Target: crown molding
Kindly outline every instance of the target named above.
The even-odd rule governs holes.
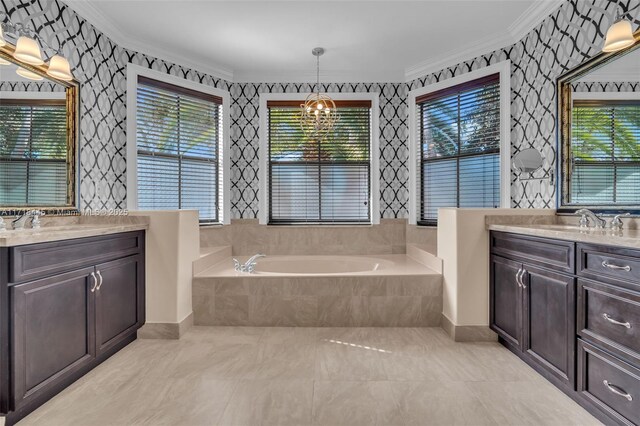
[[[200,62],[172,52],[135,41],[134,37],[130,36],[123,31],[112,20],[108,18],[88,0],[60,0],[64,3],[72,10],[87,21],[93,26],[114,42],[124,48],[160,59],[186,68],[190,68],[225,80],[231,82],[233,81],[233,71],[224,67],[209,63]]]
[[[564,0],[537,0],[509,26],[507,30],[501,34],[485,38],[468,44],[462,48],[421,62],[405,69],[404,76],[399,72],[385,70],[372,72],[368,75],[358,72],[325,72],[322,76],[325,81],[345,83],[365,82],[408,82],[413,80],[517,43],[561,5]],[[88,0],[61,0],[75,12],[116,43],[124,48],[152,56],[232,82],[302,83],[315,81],[315,74],[308,72],[283,72],[236,71],[210,63],[205,63],[159,48],[135,41],[135,38],[127,34]]]
[[[507,31],[501,34],[484,38],[469,44],[463,48],[437,56],[407,68],[405,72],[405,81],[407,82],[464,62],[505,47],[515,44],[523,38],[534,28],[541,23],[565,1],[563,0],[537,0],[530,6],[508,27]]]
[[[556,10],[565,0],[537,0],[508,27],[508,31],[514,39],[514,43],[518,42]]]

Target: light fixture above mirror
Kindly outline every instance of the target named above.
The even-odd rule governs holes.
[[[608,29],[604,45],[602,49],[603,52],[615,52],[626,48],[634,44],[635,40],[633,34],[631,22],[625,19],[619,19]]]
[[[32,29],[20,23],[12,23],[7,16],[4,22],[0,21],[0,47],[7,45],[7,37],[12,37],[15,41],[15,49],[12,56],[19,61],[30,65],[37,66],[45,64],[42,54],[42,49],[49,53],[49,64],[46,73],[57,80],[70,81],[74,78],[71,72],[68,60],[62,55],[60,51],[53,48],[38,34]],[[16,72],[23,77],[35,80],[31,74],[38,75],[30,71],[20,68]],[[8,65],[7,60],[1,60],[0,65]]]
[[[77,151],[79,132],[79,82],[72,77],[67,60],[29,30],[22,31],[23,27],[8,22],[0,12],[0,23],[4,45],[0,47],[0,83],[3,87],[0,105],[0,175],[0,217],[19,211],[36,208],[40,210],[61,213],[77,213]]]
[[[631,21],[624,17],[639,6],[635,6],[623,15],[618,14],[613,24],[608,29],[602,51],[607,53],[616,52],[631,46],[635,43],[635,39]]]

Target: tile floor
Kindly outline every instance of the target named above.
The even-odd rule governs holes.
[[[497,343],[455,343],[439,328],[278,328],[194,327],[180,340],[137,340],[20,422],[18,426],[35,425],[59,426],[66,425],[260,425],[264,424],[297,425],[583,425],[600,424],[594,418]]]

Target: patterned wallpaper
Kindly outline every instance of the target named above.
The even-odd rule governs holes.
[[[58,92],[63,93],[65,90],[64,86],[48,81],[45,80],[37,82],[35,81],[31,82],[15,81],[0,81],[0,91],[17,92]]]
[[[380,154],[380,199],[381,218],[407,218],[407,186],[408,176],[407,161],[408,157],[407,142],[408,135],[407,86],[403,83],[345,83],[337,84],[321,84],[321,91],[332,93],[358,93],[375,92],[379,93],[380,114],[379,118],[380,132],[379,146]],[[260,93],[301,93],[313,91],[313,85],[305,84],[247,84],[232,84],[231,94],[232,102],[231,118],[232,204],[232,213],[234,217],[253,218],[258,216],[258,136],[259,118],[258,114]]]
[[[229,88],[229,83],[191,70],[122,48],[114,43],[64,4],[55,0],[2,0],[0,11],[6,13],[12,21],[27,24],[38,31],[55,49],[60,48],[73,67],[72,71],[81,84],[79,189],[81,208],[103,209],[116,208],[126,208],[126,63],[132,62],[149,68],[217,87]]]
[[[521,150],[531,147],[541,150],[545,163],[545,173],[556,168],[556,93],[555,82],[557,77],[600,52],[606,31],[615,18],[618,9],[625,12],[636,5],[638,0],[568,0],[516,44],[415,80],[409,83],[411,90],[508,59],[511,59],[511,142],[512,156]],[[556,188],[550,185],[548,181],[535,181],[519,182],[512,172],[511,183],[512,208],[554,208],[556,204]],[[639,25],[640,21],[635,20],[634,29]]]
[[[589,93],[598,92],[622,92],[626,93],[631,92],[640,92],[640,82],[579,82],[572,85],[574,92],[585,92]]]
[[[3,0],[0,10],[7,13],[12,20],[30,24],[55,47],[60,46],[74,68],[74,73],[82,83],[81,93],[80,190],[81,206],[95,208],[126,208],[125,120],[126,116],[126,64],[130,62],[212,86],[231,90],[231,103],[232,218],[253,218],[257,216],[258,204],[257,152],[258,148],[258,97],[260,92],[307,92],[310,86],[302,84],[235,84],[139,53],[118,46],[58,0]],[[512,60],[512,129],[511,133],[512,155],[528,146],[542,150],[548,168],[555,168],[555,78],[598,52],[606,30],[615,17],[618,5],[625,12],[638,0],[568,0],[560,8],[516,44],[406,83],[368,84],[326,84],[322,89],[331,92],[361,92],[374,91],[380,93],[381,217],[407,217],[408,140],[406,95],[408,91],[507,59]],[[512,176],[512,206],[517,207],[555,207],[555,189],[546,182],[519,182]]]

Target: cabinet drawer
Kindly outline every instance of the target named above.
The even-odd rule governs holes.
[[[549,267],[563,272],[574,273],[575,269],[575,244],[572,242],[549,239],[544,239],[516,234],[507,233],[492,231],[490,241],[492,253],[516,260],[520,260],[532,264]]]
[[[612,285],[579,279],[578,284],[578,334],[589,340],[595,340],[611,346],[616,353],[626,359],[640,363],[640,293]]]
[[[634,367],[621,361],[593,345],[580,340],[578,344],[579,352],[579,371],[578,392],[618,422],[622,424],[640,424],[640,369]]]
[[[107,260],[114,259],[138,253],[144,245],[144,231],[132,232],[85,238],[51,242],[13,247],[9,249],[9,282],[19,282],[44,277],[92,265]]]
[[[598,279],[605,279],[628,283],[640,289],[640,255],[640,251],[621,248],[583,244],[578,244],[577,248],[578,256],[578,275]]]

